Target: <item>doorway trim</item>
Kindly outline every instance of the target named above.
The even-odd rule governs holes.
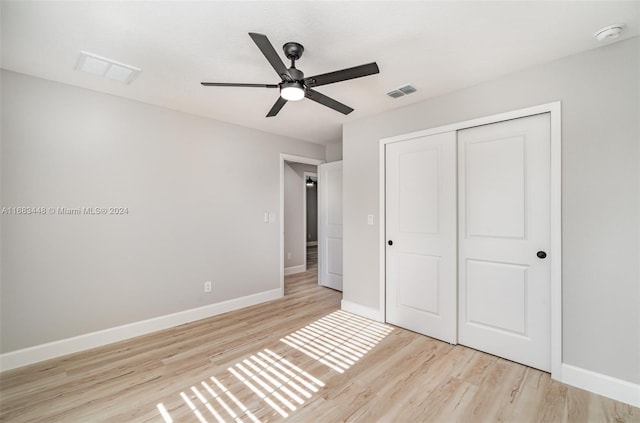
[[[279,192],[279,241],[279,268],[280,272],[279,281],[280,296],[284,296],[284,169],[285,161],[299,163],[308,164],[317,166],[325,162],[325,160],[288,154],[284,153],[280,153],[279,158],[279,171],[280,175]],[[305,256],[305,266],[306,264],[306,254]],[[304,231],[306,234],[306,225]]]
[[[379,255],[380,259],[379,302],[379,321],[386,322],[386,300],[385,296],[386,280],[386,197],[385,192],[386,170],[386,145],[392,143],[399,142],[446,132],[450,132],[545,113],[550,113],[551,127],[550,131],[551,153],[550,161],[551,183],[550,191],[551,235],[551,249],[553,256],[550,273],[551,293],[551,374],[553,379],[562,380],[562,243],[561,220],[561,101],[549,103],[446,125],[381,139],[379,143],[379,185],[380,189],[379,204],[380,225],[379,230]]]

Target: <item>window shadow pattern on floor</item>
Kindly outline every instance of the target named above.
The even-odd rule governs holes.
[[[221,374],[214,375],[179,393],[181,401],[170,410],[162,403],[157,404],[158,411],[166,423],[174,423],[174,415],[189,415],[202,423],[248,422],[259,423],[263,417],[268,420],[285,419],[297,411],[326,385],[319,377],[311,373],[322,374],[342,374],[364,357],[382,340],[392,332],[392,327],[339,310],[326,315],[282,338],[277,348],[261,350],[238,361]],[[320,371],[323,366],[328,369]]]

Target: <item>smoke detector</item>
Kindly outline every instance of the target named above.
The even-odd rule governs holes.
[[[604,27],[598,30],[594,35],[594,36],[598,41],[611,40],[618,38],[620,34],[626,25],[624,24],[613,24]]]

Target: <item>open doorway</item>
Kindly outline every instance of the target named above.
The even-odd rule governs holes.
[[[303,213],[305,220],[306,260],[306,270],[317,275],[318,263],[318,180],[317,173],[311,172],[304,172],[304,194],[303,204],[305,208]]]
[[[313,280],[317,285],[318,276],[317,231],[317,220],[318,210],[317,191],[318,183],[317,166],[323,162],[319,160],[282,154],[281,159],[281,270],[281,284],[283,295],[291,292],[289,285],[298,280]],[[312,182],[307,186],[308,178]]]
[[[309,231],[307,223],[309,215],[317,216],[317,200],[315,210],[308,207],[307,200],[307,193],[311,187],[306,184],[308,178],[313,186],[317,185],[317,166],[309,164],[285,161],[284,168],[284,276],[300,273],[307,271],[307,256],[306,252],[308,237],[313,232],[317,233],[317,229]],[[316,182],[310,176],[314,175]]]

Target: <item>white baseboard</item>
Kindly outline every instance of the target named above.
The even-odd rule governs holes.
[[[341,302],[341,310],[352,313],[375,321],[384,323],[384,319],[381,315],[380,310],[348,301],[343,299]]]
[[[306,245],[307,246],[315,246],[319,245],[317,243],[317,241],[309,241],[311,242],[307,242]]]
[[[640,407],[640,385],[570,365],[562,363],[562,367],[561,382],[628,404],[636,407]]]
[[[284,268],[284,276],[303,272],[307,271],[306,270],[306,265],[301,265]]]
[[[214,304],[204,306],[154,318],[128,324],[52,342],[31,347],[7,353],[0,355],[0,370],[5,371],[57,357],[98,347],[195,321],[276,299],[283,296],[283,290],[278,288]]]

